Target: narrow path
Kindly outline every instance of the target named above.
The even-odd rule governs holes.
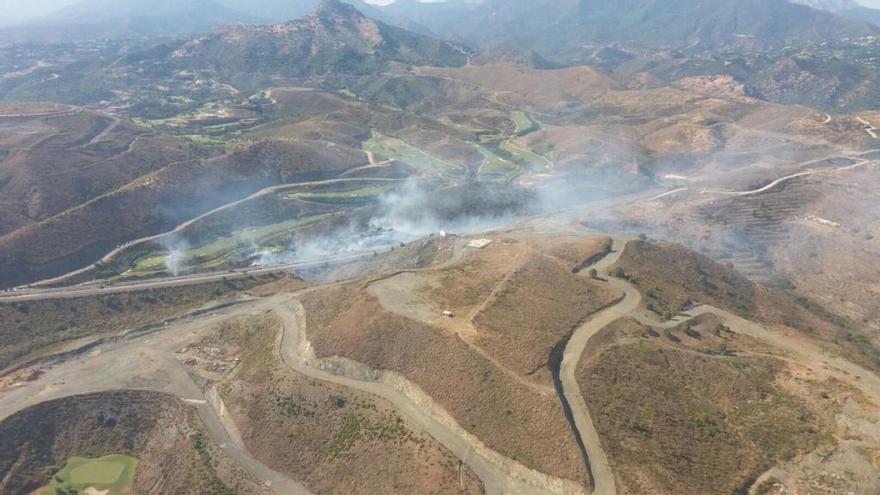
[[[103,130],[91,139],[86,145],[93,145],[101,141],[108,135],[117,127],[119,126],[121,122],[119,118],[111,115],[101,114],[111,119],[112,123],[110,124]]]
[[[832,376],[858,389],[877,404],[880,405],[880,377],[875,373],[841,357],[827,353],[805,339],[798,339],[780,332],[770,331],[762,325],[742,318],[724,310],[708,305],[703,305],[686,312],[692,318],[705,314],[711,314],[723,319],[728,326],[737,332],[771,344],[777,348],[798,357],[801,362],[810,363],[814,370],[819,371],[823,374]]]
[[[589,467],[593,479],[594,495],[613,495],[617,494],[615,479],[595,426],[590,416],[587,403],[576,379],[576,373],[583,354],[589,342],[599,331],[637,308],[642,300],[641,294],[633,287],[614,278],[607,277],[607,272],[622,256],[627,240],[615,237],[611,253],[590,267],[596,269],[599,275],[607,278],[609,284],[623,293],[623,298],[616,304],[596,314],[574,331],[564,350],[560,370],[560,379],[565,399],[568,403],[577,433],[587,454]]]

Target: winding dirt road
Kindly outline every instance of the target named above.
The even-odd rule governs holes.
[[[629,284],[608,276],[608,270],[621,258],[627,239],[615,238],[611,253],[590,267],[596,269],[599,275],[605,277],[610,285],[623,293],[623,298],[616,304],[598,313],[575,330],[565,348],[560,370],[560,378],[564,394],[570,408],[577,431],[586,450],[594,485],[593,495],[616,495],[615,478],[601,443],[598,432],[590,416],[584,394],[576,380],[576,373],[583,354],[590,340],[606,326],[636,310],[641,303],[642,297],[639,291]]]
[[[589,341],[608,325],[623,317],[631,317],[649,326],[671,327],[705,314],[711,314],[723,320],[733,331],[763,341],[791,355],[798,357],[798,362],[806,363],[821,376],[833,377],[855,387],[876,403],[880,405],[880,376],[839,356],[830,355],[815,345],[797,337],[770,330],[765,327],[713,306],[701,305],[687,312],[685,317],[661,324],[649,317],[641,307],[643,296],[637,288],[627,281],[607,276],[608,271],[619,259],[628,240],[615,237],[613,252],[593,266],[601,276],[605,276],[609,284],[623,293],[623,298],[616,304],[597,314],[575,331],[564,351],[560,375],[565,396],[570,405],[578,432],[587,451],[590,467],[594,481],[594,495],[616,495],[615,478],[597,431],[591,419],[584,394],[576,380],[576,371]]]
[[[774,180],[764,186],[754,189],[742,191],[735,191],[713,190],[703,188],[696,190],[700,194],[710,194],[730,196],[748,196],[757,195],[772,190],[780,185],[797,178],[821,174],[831,174],[849,171],[855,169],[868,166],[877,165],[880,161],[863,158],[861,156],[879,150],[870,150],[860,153],[846,156],[845,158],[851,159],[857,161],[854,164],[835,168],[812,168],[784,176]],[[648,202],[657,200],[680,193],[691,191],[691,187],[680,187],[675,189],[662,192],[647,199]]]

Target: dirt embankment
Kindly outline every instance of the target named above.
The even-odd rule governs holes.
[[[128,454],[139,459],[133,487],[136,493],[149,494],[186,493],[228,493],[233,490],[242,495],[269,495],[271,491],[252,480],[233,464],[221,449],[212,443],[204,432],[194,410],[172,397],[154,392],[119,391],[78,396],[42,403],[19,412],[0,423],[0,472],[5,473],[0,482],[0,492],[12,495],[26,495],[47,484],[51,476],[72,456],[99,457],[114,453]]]

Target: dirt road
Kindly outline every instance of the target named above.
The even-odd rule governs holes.
[[[360,259],[386,250],[380,249],[324,257],[283,265],[279,265],[263,268],[228,271],[213,272],[121,283],[110,285],[95,283],[82,284],[76,286],[45,289],[26,289],[4,292],[0,292],[0,303],[18,302],[86,297],[173,287],[187,286],[226,280],[238,280],[258,275],[299,270],[330,264],[343,263]]]
[[[761,187],[754,189],[742,191],[729,191],[705,189],[706,188],[695,190],[701,194],[712,194],[730,196],[746,196],[757,195],[771,190],[787,182],[797,178],[821,174],[831,174],[849,171],[863,167],[875,165],[879,163],[879,161],[861,158],[861,155],[873,152],[878,150],[871,150],[866,152],[845,156],[844,158],[855,160],[855,164],[834,168],[811,168],[787,175],[776,179]],[[689,191],[693,188],[687,187],[680,187],[675,189],[662,192],[647,199],[648,202],[657,200],[680,193]],[[815,160],[811,161],[800,166],[805,167],[815,162]]]

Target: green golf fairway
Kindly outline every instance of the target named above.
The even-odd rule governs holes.
[[[51,483],[37,493],[44,494],[54,494],[60,489],[66,491],[75,490],[80,493],[89,488],[94,488],[102,491],[106,490],[108,495],[130,495],[138,460],[136,458],[124,455],[114,454],[95,459],[80,457],[71,457],[63,468],[54,475]]]

